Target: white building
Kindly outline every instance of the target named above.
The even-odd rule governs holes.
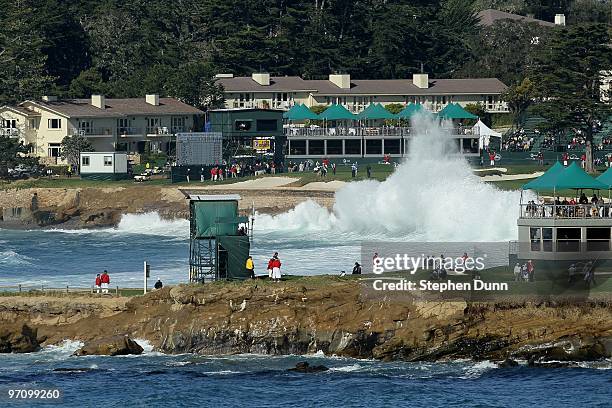
[[[128,178],[128,165],[127,154],[123,152],[81,152],[79,162],[81,178],[86,179],[109,180],[116,180]]]
[[[330,74],[327,80],[305,80],[298,76],[273,77],[266,73],[255,73],[250,77],[234,77],[230,74],[217,74],[219,84],[223,85],[225,92],[226,108],[266,108],[287,109],[296,104],[301,103],[307,106],[341,104],[351,112],[359,113],[371,103],[394,104],[422,103],[429,111],[438,112],[449,103],[458,103],[463,106],[480,103],[487,112],[496,113],[504,113],[509,112],[507,105],[502,99],[501,95],[508,88],[501,81],[495,78],[455,79],[431,79],[428,74],[415,74],[409,79],[355,80],[348,74]]]
[[[32,153],[46,163],[54,164],[60,156],[60,146],[64,137],[79,134],[89,139],[96,151],[123,151],[137,153],[143,153],[147,143],[152,151],[168,151],[173,134],[194,131],[197,116],[204,115],[199,109],[172,98],[161,98],[157,95],[147,95],[143,98],[109,99],[102,95],[92,95],[91,99],[80,99],[60,100],[50,96],[44,97],[39,101],[28,100],[16,106],[0,106],[0,133],[15,137],[32,146]]]

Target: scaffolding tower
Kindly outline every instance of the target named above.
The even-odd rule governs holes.
[[[252,229],[253,217],[239,216],[238,209],[239,195],[205,195],[191,194],[183,192],[189,200],[190,216],[190,238],[189,281],[203,283],[207,281],[222,280],[246,279],[250,277],[245,267],[246,261],[249,255],[252,236]]]

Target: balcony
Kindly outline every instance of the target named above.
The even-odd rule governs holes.
[[[143,128],[133,127],[118,127],[116,130],[118,136],[121,137],[128,137],[143,136],[144,134],[144,130]]]
[[[16,128],[0,128],[0,136],[7,136],[11,138],[18,138],[22,135],[22,131],[20,129]]]
[[[387,126],[375,127],[364,127],[356,126],[354,127],[331,127],[327,128],[319,127],[288,127],[284,128],[284,134],[289,137],[328,137],[332,136],[363,137],[410,137],[415,131],[410,127],[391,127]],[[478,134],[471,128],[467,127],[465,128],[456,128],[447,130],[452,136],[462,136],[464,135],[478,137]]]
[[[150,137],[157,137],[172,136],[178,133],[186,132],[191,131],[187,127],[183,126],[175,126],[171,127],[163,126],[158,126],[154,127],[146,127],[146,135]]]
[[[79,135],[85,137],[113,137],[114,133],[112,128],[69,128],[69,136]]]

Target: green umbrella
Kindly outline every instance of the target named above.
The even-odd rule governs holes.
[[[477,119],[478,117],[470,113],[458,104],[449,103],[445,108],[441,110],[438,114],[439,117],[445,119]]]
[[[430,112],[420,104],[411,103],[408,105],[401,111],[396,115],[397,118],[404,119],[409,119],[415,114],[419,112],[428,113]]]
[[[319,119],[328,120],[352,120],[356,119],[356,115],[347,110],[343,105],[333,104],[320,114],[319,115]]]
[[[365,109],[357,115],[357,118],[361,120],[390,119],[394,119],[397,117],[391,113],[380,104],[372,103]]]
[[[302,104],[295,105],[288,111],[283,114],[283,118],[290,120],[298,121],[309,120],[315,120],[320,118],[316,113],[312,112],[309,108]]]

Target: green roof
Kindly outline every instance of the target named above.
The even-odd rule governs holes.
[[[609,189],[612,188],[612,167],[610,167],[602,174],[598,177],[597,176],[597,180],[608,186]]]
[[[438,117],[445,119],[477,119],[478,117],[470,113],[458,104],[450,103],[438,113]]]
[[[356,116],[359,119],[394,119],[397,117],[390,112],[380,104],[375,103],[371,103],[369,106]]]
[[[544,190],[549,191],[567,189],[608,189],[608,185],[593,178],[587,173],[575,162],[565,168],[558,162],[541,176],[524,185],[523,189],[539,190],[540,191]]]
[[[415,114],[419,112],[428,113],[430,112],[420,104],[417,104],[411,103],[408,105],[401,111],[397,114],[397,118],[408,119],[409,119]]]
[[[356,116],[345,108],[343,105],[333,104],[320,114],[319,115],[319,119],[332,120],[352,120],[356,119]]]
[[[283,114],[283,118],[290,120],[297,120],[295,121],[304,120],[314,120],[319,118],[317,114],[311,111],[309,108],[302,104],[295,105],[288,111]]]

